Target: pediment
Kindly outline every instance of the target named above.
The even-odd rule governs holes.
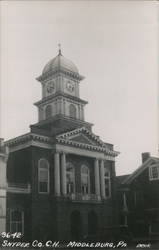
[[[69,139],[76,142],[83,143],[95,146],[97,144],[94,142],[89,138],[83,134],[81,133],[82,134],[78,134],[78,135],[71,138]]]
[[[94,134],[90,131],[84,127],[83,127],[81,128],[80,128],[64,133],[57,136],[57,139],[61,139],[66,141],[69,142],[69,141],[72,142],[84,144],[94,146],[105,148],[105,144],[99,139],[99,137]]]

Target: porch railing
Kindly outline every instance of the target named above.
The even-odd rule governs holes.
[[[87,201],[97,202],[101,201],[101,197],[95,194],[89,194],[75,193],[71,193],[73,194],[69,194],[68,197],[73,201],[84,201],[82,202]]]
[[[7,192],[12,193],[26,193],[24,194],[29,193],[27,194],[31,193],[31,185],[27,183],[26,184],[22,183],[8,183],[7,190]]]

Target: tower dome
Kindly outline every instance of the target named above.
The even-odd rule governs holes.
[[[73,62],[66,58],[61,54],[61,50],[59,50],[59,54],[54,58],[47,63],[44,68],[42,72],[42,74],[46,74],[52,71],[61,70],[67,71],[78,74],[79,73],[78,70],[76,66]]]

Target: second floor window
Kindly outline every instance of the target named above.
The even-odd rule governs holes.
[[[89,194],[90,192],[90,183],[89,168],[87,166],[83,165],[81,167],[81,191],[83,195]]]
[[[38,185],[39,190],[39,193],[48,193],[49,191],[49,164],[47,160],[45,159],[41,159],[39,160],[38,171],[38,181],[39,187]]]
[[[156,180],[158,180],[159,178],[159,165],[153,165],[149,167],[149,177],[151,181]]]
[[[110,176],[110,172],[105,166],[104,171],[104,176],[105,190],[105,194],[106,198],[112,197],[111,196],[111,185]]]
[[[70,162],[69,161],[66,165],[66,176],[67,190],[67,194],[71,194],[75,193],[75,172],[74,165]]]

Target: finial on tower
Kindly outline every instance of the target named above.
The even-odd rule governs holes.
[[[58,44],[59,50],[59,54],[57,55],[62,55],[61,50],[61,44],[60,43]]]

